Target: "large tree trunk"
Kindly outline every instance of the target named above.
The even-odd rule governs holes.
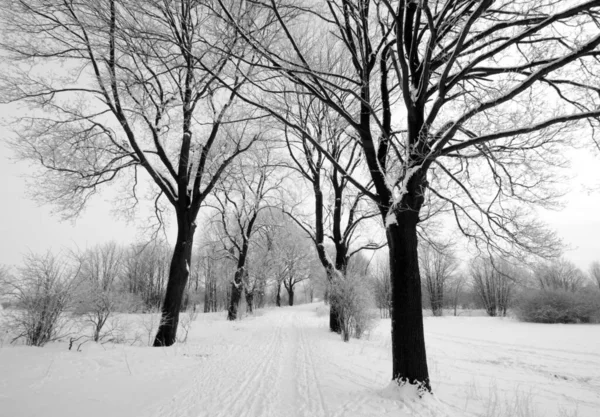
[[[330,306],[330,310],[329,323],[330,331],[340,334],[342,330],[341,327],[339,312],[338,307],[337,309],[338,304],[335,298],[335,290],[331,287],[336,284],[334,282],[333,271],[328,271],[328,295]]]
[[[419,272],[419,259],[417,249],[417,228],[418,214],[410,211],[396,212],[397,224],[390,224],[387,229],[387,237],[389,246],[392,293],[392,360],[393,364],[392,379],[402,382],[419,383],[426,389],[430,391],[429,376],[427,368],[427,358],[425,352],[425,338],[423,330],[423,311],[421,303],[421,278]]]
[[[177,215],[178,225],[178,231],[177,238],[170,266],[169,275],[166,292],[161,312],[162,313],[161,322],[153,346],[170,346],[176,342],[176,335],[179,317],[179,313],[181,309],[184,292],[186,288],[189,277],[194,233],[196,227],[190,212]]]
[[[340,319],[338,309],[336,308],[336,304],[332,302],[330,305],[330,319],[329,324],[331,333],[332,332],[341,333]]]
[[[294,291],[293,287],[290,287],[290,289],[288,289],[288,302],[289,306],[293,306],[294,304]]]
[[[230,303],[228,311],[228,315],[227,319],[232,321],[237,319],[238,309],[244,287],[243,283],[244,271],[244,267],[238,268],[235,274],[234,279],[231,286],[231,294]]]

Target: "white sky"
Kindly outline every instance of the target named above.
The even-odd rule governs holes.
[[[110,203],[100,198],[95,198],[82,216],[74,222],[68,221],[60,221],[60,217],[51,213],[52,207],[39,205],[26,197],[26,180],[29,166],[22,162],[16,163],[11,152],[3,141],[7,133],[0,127],[0,200],[0,264],[16,265],[20,263],[22,255],[29,251],[42,252],[51,249],[71,248],[91,246],[97,243],[113,240],[122,243],[134,241],[136,234],[136,227],[132,224],[128,224],[111,216]]]

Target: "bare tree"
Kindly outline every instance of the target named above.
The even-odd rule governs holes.
[[[80,269],[81,284],[78,292],[76,313],[83,315],[92,326],[92,340],[98,342],[101,338],[101,332],[111,315],[123,305],[123,295],[118,293],[118,280],[123,277],[124,265],[124,251],[114,242],[109,242],[86,250],[80,253],[74,254]]]
[[[596,281],[597,284],[600,290],[600,262],[596,262],[591,263],[589,273],[592,280]]]
[[[228,309],[231,298],[231,282],[230,277],[234,275],[236,264],[229,256],[224,254],[220,244],[206,245],[202,257],[202,263],[204,279],[204,312],[215,312]]]
[[[284,130],[287,148],[292,161],[291,167],[309,184],[314,196],[314,213],[310,216],[304,216],[296,210],[283,208],[285,212],[310,236],[315,245],[319,259],[325,269],[330,286],[336,277],[345,276],[348,263],[352,256],[363,250],[377,250],[384,245],[377,242],[355,242],[362,222],[378,215],[377,211],[365,204],[365,194],[353,191],[347,176],[359,171],[360,161],[357,142],[346,133],[347,123],[335,112],[319,101],[300,91],[285,103],[288,107],[288,120],[293,119],[302,130],[295,129],[284,123]],[[316,147],[306,138],[305,131],[314,132],[314,138],[343,168],[345,174],[327,160],[320,147]],[[341,329],[336,307],[335,299],[330,299],[330,330],[339,333]],[[328,256],[325,246],[325,237],[329,238],[335,250],[334,261]]]
[[[176,2],[103,0],[99,2],[76,2],[28,0],[2,2],[3,51],[15,65],[5,71],[0,84],[2,101],[23,103],[35,110],[16,122],[14,147],[20,157],[34,162],[42,168],[39,197],[42,201],[54,204],[67,216],[76,216],[91,196],[104,184],[116,179],[121,180],[130,186],[130,203],[135,206],[138,200],[138,183],[149,178],[156,191],[153,198],[159,222],[165,201],[174,210],[177,223],[177,234],[162,311],[163,319],[155,340],[156,347],[175,343],[179,311],[187,283],[197,215],[203,202],[212,191],[219,178],[237,156],[247,150],[258,135],[250,127],[249,117],[235,103],[235,93],[241,86],[239,60],[234,61],[231,54],[213,47],[216,42],[227,51],[237,48],[236,36],[230,31],[221,31],[207,4],[193,0]],[[227,78],[233,91],[224,91],[214,74]],[[232,116],[234,106],[237,118],[245,120],[240,125]],[[46,70],[59,66],[60,74]]]
[[[221,226],[223,234],[223,245],[225,250],[237,264],[235,274],[231,283],[231,296],[228,314],[228,320],[236,320],[239,301],[244,291],[244,284],[248,278],[248,270],[247,263],[253,235],[260,227],[259,220],[263,211],[274,205],[272,199],[279,191],[283,179],[276,174],[276,166],[268,149],[265,147],[238,161],[236,172],[231,172],[228,178],[224,181],[216,195]]]
[[[8,266],[0,264],[0,300],[2,300],[2,297],[9,293],[9,285],[11,274],[10,269]]]
[[[434,316],[442,316],[445,303],[445,296],[448,289],[448,283],[452,278],[456,271],[458,266],[456,260],[451,252],[452,246],[449,244],[442,244],[440,243],[436,245],[428,244],[423,245],[420,249],[420,258],[421,274],[424,279],[425,288],[429,299],[432,312]]]
[[[389,250],[393,300],[392,321],[393,379],[417,383],[430,390],[422,323],[421,286],[418,263],[418,224],[422,221],[427,199],[444,202],[453,214],[461,231],[482,249],[506,254],[508,246],[520,253],[556,254],[555,240],[527,210],[516,205],[552,204],[553,167],[562,165],[560,146],[569,142],[570,134],[587,122],[594,140],[599,117],[597,57],[600,40],[596,23],[600,9],[599,1],[569,3],[541,0],[523,2],[485,0],[481,1],[344,0],[308,2],[276,0],[269,2],[255,2],[240,11],[219,0],[222,15],[261,58],[262,90],[280,95],[295,94],[295,89],[280,87],[286,83],[299,86],[342,116],[356,135],[372,181],[373,192],[359,176],[349,176],[349,181],[377,204],[385,224]],[[245,99],[289,125],[286,115],[258,95],[245,95]],[[306,137],[335,165],[336,161],[307,130]],[[255,24],[252,31],[241,24],[251,12]],[[280,37],[269,43],[263,42],[263,37],[276,32]],[[392,110],[405,117],[398,123],[392,118]],[[254,29],[270,24],[266,35]]]
[[[374,282],[374,293],[376,305],[380,312],[380,316],[383,318],[389,318],[391,314],[391,285],[390,278],[389,263],[386,258],[385,262],[378,262],[376,268],[373,278]]]
[[[462,273],[454,276],[454,279],[451,280],[451,288],[450,290],[452,295],[452,299],[453,315],[457,317],[457,312],[459,297],[462,291],[466,281],[465,277]]]
[[[288,305],[294,305],[294,299],[297,285],[310,278],[314,271],[314,263],[318,261],[314,257],[314,253],[311,249],[309,237],[305,235],[302,229],[292,222],[283,218],[279,224],[271,229],[272,251],[273,262],[272,266],[274,278],[274,282],[276,286],[276,296],[275,301],[277,306],[281,306],[281,295],[282,287],[287,292],[288,298]]]
[[[505,261],[489,258],[480,258],[473,261],[471,265],[471,275],[473,282],[474,288],[481,300],[489,316],[505,316],[514,291],[514,287],[515,277],[512,272],[514,272]]]
[[[66,258],[48,252],[44,255],[30,254],[24,257],[24,265],[16,276],[11,277],[8,282],[10,293],[19,309],[12,310],[8,317],[8,325],[15,333],[13,341],[22,338],[27,345],[42,346],[48,343],[66,335],[65,323],[63,319],[63,313],[72,306],[73,296],[80,282],[79,268],[68,263]]]
[[[260,308],[264,307],[268,281],[272,275],[273,269],[273,265],[276,261],[273,257],[273,248],[268,245],[268,241],[264,242],[266,234],[264,233],[268,226],[263,225],[259,230],[259,239],[255,239],[254,246],[252,253],[248,262],[249,266],[244,287],[247,311],[249,313],[253,313],[255,308]]]
[[[163,242],[155,240],[146,244],[135,244],[131,246],[127,254],[124,269],[124,283],[130,293],[141,297],[146,309],[152,311],[160,307],[160,303],[164,296],[169,275],[169,265],[171,254],[171,249]]]
[[[564,259],[563,259],[539,265],[534,269],[534,277],[541,290],[561,290],[575,292],[581,288],[585,280],[584,273],[571,262]]]

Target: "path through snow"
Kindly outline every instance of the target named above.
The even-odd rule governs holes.
[[[4,345],[0,350],[0,416],[175,417],[349,417],[385,416],[406,417],[480,416],[485,417],[598,417],[600,408],[600,325],[540,325],[520,323],[510,319],[479,317],[456,317],[426,318],[425,325],[429,367],[436,396],[418,400],[410,393],[389,387],[391,356],[389,320],[382,320],[367,340],[355,340],[345,343],[328,331],[326,309],[320,303],[293,307],[265,309],[238,322],[226,322],[225,313],[199,314],[186,343],[164,348],[85,344],[81,352],[69,351],[65,343],[52,343],[43,348]]]
[[[388,379],[386,373],[374,372],[364,360],[354,362],[339,351],[344,345],[337,335],[330,334],[325,327],[326,321],[315,314],[315,305],[266,311],[265,316],[247,319],[237,324],[230,324],[236,330],[219,335],[225,340],[213,346],[198,344],[199,354],[203,359],[191,371],[194,375],[190,384],[175,395],[151,415],[158,417],[224,417],[229,416],[252,417],[281,417],[286,416],[311,417],[380,416],[392,415],[398,416],[401,409],[407,411],[405,415],[426,416],[442,416],[444,407],[433,399],[417,406],[411,400],[401,401],[397,398],[390,398],[382,388],[387,385]]]

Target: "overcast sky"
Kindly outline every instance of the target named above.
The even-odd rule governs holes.
[[[50,206],[40,207],[26,196],[26,179],[28,175],[28,167],[26,163],[14,161],[14,156],[4,141],[8,136],[9,132],[0,126],[0,198],[2,202],[0,210],[0,264],[16,265],[20,263],[22,255],[28,251],[41,252],[51,249],[58,250],[62,248],[84,248],[95,244],[113,240],[119,243],[128,243],[134,241],[139,234],[135,224],[129,224],[114,217],[111,213],[111,203],[101,196],[94,198],[85,213],[75,221],[61,221],[59,215],[52,215]],[[565,256],[586,271],[591,261],[600,260],[600,158],[589,151],[574,151],[568,195],[564,197],[565,208],[558,212],[540,211],[539,215],[564,241],[571,248]],[[7,110],[6,106],[0,105],[0,112]]]

